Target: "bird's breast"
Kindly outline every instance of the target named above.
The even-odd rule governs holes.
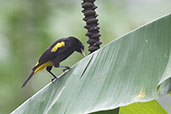
[[[59,63],[69,57],[69,56],[75,51],[71,49],[72,50],[68,50],[64,52],[59,54],[55,57],[55,61]]]

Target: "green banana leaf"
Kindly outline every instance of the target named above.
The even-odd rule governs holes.
[[[119,114],[119,108],[117,108],[113,110],[108,110],[100,111],[92,113],[89,114]]]
[[[119,110],[118,108],[113,110],[101,111],[93,113],[90,114],[168,114],[161,106],[156,100],[153,100],[153,101],[142,103],[134,103],[127,106],[122,107],[121,106]]]
[[[153,100],[153,101],[142,103],[135,103],[125,107],[121,107],[120,109],[120,113],[118,114],[169,114],[159,105],[157,101]],[[112,114],[111,112],[110,114]]]
[[[96,112],[106,110],[110,110],[137,102],[145,102],[153,100],[163,95],[171,92],[171,59],[170,55],[171,49],[171,14],[163,17],[139,28],[113,41],[100,49],[89,55],[80,61],[72,67],[69,71],[62,74],[54,83],[50,83],[30,98],[15,110],[11,114],[79,114]]]

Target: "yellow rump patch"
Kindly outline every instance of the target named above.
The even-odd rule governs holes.
[[[36,67],[39,63],[39,60],[35,65]]]
[[[52,66],[53,65],[52,61],[49,61],[45,63],[39,66],[39,67],[35,69],[34,73],[35,73],[45,68],[45,67]]]
[[[51,49],[51,52],[55,52],[59,49],[57,48],[60,48],[65,46],[65,43],[63,41],[58,43]]]

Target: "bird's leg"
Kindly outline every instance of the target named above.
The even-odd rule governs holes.
[[[57,68],[64,68],[63,71],[64,73],[67,69],[68,70],[71,68],[68,66],[56,66],[58,67],[54,66]]]
[[[69,69],[71,68],[68,66],[59,66],[59,63],[57,61],[53,60],[54,67],[59,68],[64,68],[63,71],[64,72]]]
[[[46,66],[46,70],[54,77],[51,81],[53,82],[53,80],[57,78],[56,75],[55,75],[51,72],[52,66],[48,66],[47,68]]]
[[[57,66],[60,68],[64,68],[63,71],[64,73],[67,69],[68,70],[71,68],[69,66]]]

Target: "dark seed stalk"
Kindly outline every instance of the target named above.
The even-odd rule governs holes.
[[[95,0],[83,0],[82,4],[81,4],[83,9],[82,11],[85,17],[82,19],[86,22],[86,26],[83,27],[85,28],[89,31],[86,34],[87,37],[88,35],[88,39],[89,38],[87,42],[89,45],[88,49],[90,52],[91,53],[100,48],[100,46],[102,43],[100,40],[101,33],[100,35],[99,31],[100,33],[99,29],[100,29],[98,26],[99,22],[98,24],[98,19],[95,18],[99,15],[97,15],[95,9],[98,7],[94,4]]]

